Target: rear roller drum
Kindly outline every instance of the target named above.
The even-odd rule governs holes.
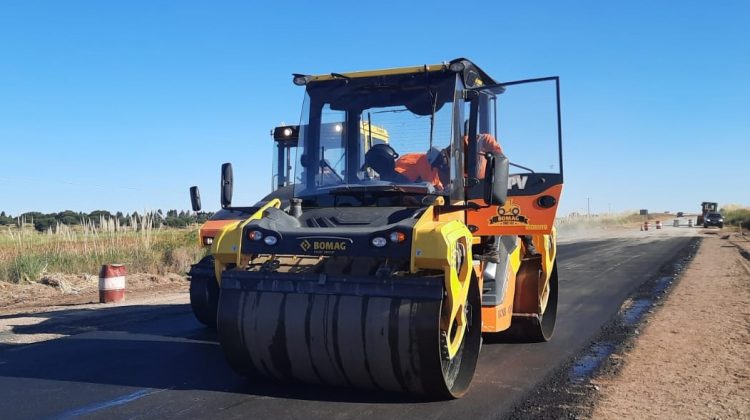
[[[218,316],[219,339],[230,364],[237,371],[247,375],[261,375],[281,380],[292,380],[328,385],[372,389],[419,394],[437,399],[458,398],[466,392],[473,376],[481,342],[481,308],[479,289],[473,280],[464,306],[468,320],[462,342],[452,358],[447,357],[445,338],[440,328],[440,319],[444,301],[403,297],[359,296],[270,292],[224,288],[220,297]],[[436,281],[436,288],[443,285]]]
[[[557,266],[555,262],[549,281],[548,289],[540,291],[539,302],[542,311],[538,316],[530,317],[514,317],[509,332],[512,337],[525,342],[545,342],[550,340],[553,334],[556,322],[558,298],[558,281]]]
[[[216,329],[217,317],[217,312],[220,289],[214,273],[214,260],[212,256],[207,256],[191,267],[191,271],[187,274],[190,278],[190,299],[192,311],[198,321],[213,329]]]

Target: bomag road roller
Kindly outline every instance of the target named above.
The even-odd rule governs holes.
[[[221,166],[221,209],[215,213],[199,228],[198,239],[201,246],[210,248],[217,233],[226,227],[234,229],[237,224],[253,215],[261,207],[272,199],[277,198],[286,202],[293,196],[292,179],[293,157],[298,145],[299,126],[293,125],[276,126],[271,132],[274,143],[272,163],[271,193],[253,206],[232,206],[233,170],[230,162]],[[216,328],[216,318],[219,296],[219,284],[214,272],[214,258],[210,253],[193,265],[187,274],[190,284],[190,299],[192,311],[197,320],[211,328]],[[388,144],[388,133],[380,127],[375,126],[371,129],[363,122],[359,130],[367,130],[366,150],[376,144]],[[193,211],[199,212],[202,207],[199,188],[193,185],[190,189],[191,204]],[[334,134],[338,128],[332,126]]]
[[[554,220],[562,188],[562,170],[559,79],[554,77],[499,83],[467,59],[458,59],[440,64],[362,72],[293,76],[295,85],[306,86],[289,201],[271,197],[244,221],[222,227],[210,247],[220,291],[217,314],[218,338],[231,367],[244,375],[423,395],[432,400],[463,396],[471,383],[484,334],[505,334],[529,341],[549,341],[555,325],[558,290]],[[373,144],[374,127],[387,132],[388,144]]]

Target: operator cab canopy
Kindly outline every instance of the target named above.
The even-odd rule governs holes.
[[[499,83],[467,59],[458,59],[442,64],[313,76],[295,74],[294,83],[307,86],[300,124],[300,146],[294,176],[295,196],[312,206],[343,205],[369,205],[360,200],[346,201],[343,195],[400,193],[444,196],[451,204],[484,198],[487,190],[498,191],[502,185],[485,176],[486,153],[499,153],[508,157],[514,170],[508,181],[508,195],[535,196],[553,185],[562,184],[562,147],[559,102],[559,78],[551,77]],[[376,144],[377,135],[393,149],[396,161],[395,172],[381,174],[365,161],[366,152]],[[442,156],[436,161],[428,156]]]
[[[462,138],[465,114],[464,91],[468,87],[477,87],[497,83],[474,64],[464,58],[441,64],[318,76],[295,75],[294,82],[299,85],[306,85],[306,94],[300,126],[300,138],[302,147],[295,174],[296,196],[315,195],[342,185],[372,188],[395,184],[384,180],[397,178],[376,173],[364,166],[364,155],[371,146],[377,143],[377,130],[381,131],[397,157],[409,154],[425,154],[432,148],[451,150],[450,169],[441,174],[440,181],[428,171],[419,176],[397,182],[421,185],[424,193],[435,193],[435,187],[441,194],[461,196],[460,188],[453,188],[459,180],[463,183],[463,146],[456,139]]]

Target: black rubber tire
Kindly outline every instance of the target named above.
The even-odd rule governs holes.
[[[212,256],[207,256],[191,267],[189,274],[190,280],[190,301],[192,310],[197,320],[211,329],[216,329],[217,325],[217,316],[220,288],[213,272],[214,266],[214,260]]]

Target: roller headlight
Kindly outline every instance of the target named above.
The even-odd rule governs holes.
[[[381,248],[385,246],[386,246],[387,242],[386,238],[382,237],[375,237],[371,240],[371,244],[376,247]]]
[[[263,237],[262,233],[259,231],[249,231],[247,235],[248,239],[255,241],[258,241],[262,239]]]
[[[267,245],[272,246],[278,243],[278,238],[275,236],[271,235],[264,237],[264,243]]]

